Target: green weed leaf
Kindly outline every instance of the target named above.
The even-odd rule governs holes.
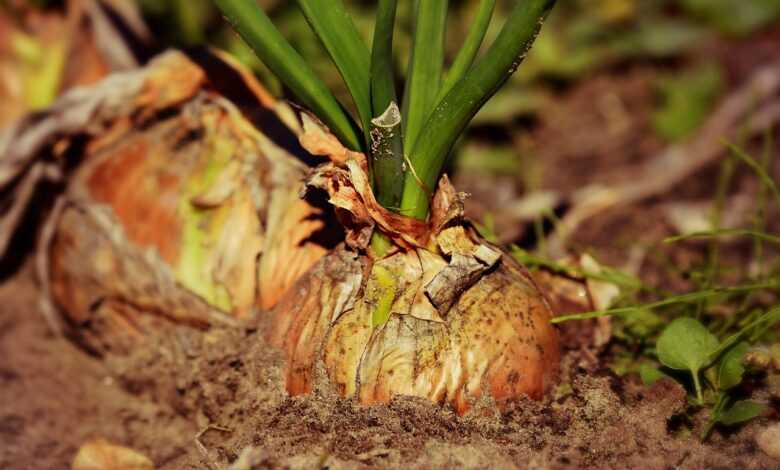
[[[717,349],[719,344],[718,339],[711,333],[696,319],[685,317],[677,319],[667,326],[658,339],[657,346],[658,357],[664,365],[673,369],[697,371],[708,364],[711,353]]]
[[[736,401],[728,410],[723,410],[716,416],[715,421],[726,426],[731,426],[748,421],[762,414],[766,408],[765,405],[749,400]]]
[[[626,333],[635,338],[648,338],[654,333],[658,331],[664,322],[662,318],[656,313],[649,309],[638,308],[634,314],[623,318],[623,326]]]
[[[711,362],[711,355],[718,350],[719,340],[711,333],[697,320],[689,317],[683,317],[675,320],[664,330],[657,341],[656,348],[659,359],[664,365],[673,369],[690,371],[693,378],[698,401],[701,405],[703,400],[699,378],[699,371]]]
[[[647,386],[651,386],[656,382],[664,378],[669,378],[669,376],[661,371],[656,367],[649,363],[642,363],[639,367],[639,374],[643,384]]]
[[[721,391],[727,390],[741,383],[745,370],[742,360],[745,354],[749,350],[749,345],[745,342],[740,342],[726,353],[721,360],[718,369],[718,385]]]

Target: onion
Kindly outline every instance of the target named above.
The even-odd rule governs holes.
[[[116,75],[89,92],[68,94],[48,112],[50,128],[38,121],[19,131],[20,142],[25,135],[58,134],[73,130],[66,142],[81,161],[67,179],[67,186],[49,223],[50,236],[44,236],[42,280],[55,305],[63,310],[85,345],[96,352],[123,352],[135,346],[138,339],[153,332],[164,332],[168,326],[188,325],[202,328],[246,317],[254,310],[272,307],[288,287],[328,250],[314,236],[327,228],[323,210],[299,198],[300,185],[309,167],[261,132],[246,118],[250,115],[285,129],[295,142],[295,134],[281,124],[279,115],[290,123],[283,104],[274,102],[246,72],[225,59],[208,58],[207,62],[221,73],[232,73],[230,86],[240,98],[241,110],[221,94],[219,76],[179,53],[167,53],[139,71]],[[101,129],[87,138],[82,150],[77,143],[92,126]],[[76,122],[90,112],[89,123]]]
[[[327,190],[347,231],[346,243],[325,257],[291,289],[273,311],[272,341],[287,353],[286,387],[292,395],[311,393],[319,383],[330,383],[342,396],[355,397],[362,403],[384,402],[396,395],[416,396],[452,405],[459,414],[467,412],[476,400],[488,395],[501,406],[523,395],[539,399],[555,379],[559,361],[558,332],[550,322],[553,314],[546,300],[527,271],[499,249],[486,243],[463,218],[463,194],[456,194],[445,174],[433,199],[431,220],[428,224],[388,212],[377,203],[367,182],[365,156],[341,148],[322,130],[312,129],[304,134],[309,151],[334,155],[334,163],[322,166],[307,180],[309,185]],[[375,259],[365,252],[372,230],[380,230],[399,247],[386,257]]]

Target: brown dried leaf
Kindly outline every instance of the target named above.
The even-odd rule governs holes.
[[[132,449],[110,443],[104,439],[100,438],[89,442],[81,446],[71,466],[71,470],[154,470],[155,466],[151,460],[142,454]]]
[[[456,192],[447,175],[443,174],[439,180],[437,190],[433,198],[431,206],[431,222],[432,232],[437,234],[441,232],[445,226],[451,223],[462,221],[465,211],[465,204],[466,194]]]
[[[343,146],[336,136],[329,132],[319,120],[308,113],[304,112],[300,114],[303,127],[302,132],[299,136],[299,140],[304,149],[313,155],[329,157],[330,161],[343,166],[348,160],[355,157],[355,153]]]
[[[303,147],[315,155],[327,155],[331,160],[331,164],[322,165],[314,171],[307,181],[308,186],[324,189],[330,196],[330,201],[339,211],[337,212],[347,231],[347,242],[352,248],[363,249],[368,245],[373,228],[377,227],[401,247],[426,246],[429,235],[428,224],[424,221],[400,215],[387,210],[377,202],[370,186],[366,157],[361,153],[349,151],[322,125],[304,115],[304,129],[299,138]]]
[[[437,274],[425,288],[426,294],[442,315],[448,311],[463,291],[469,288],[500,260],[502,252],[483,243],[476,243],[470,238],[462,225],[454,225],[438,233],[436,240],[441,251],[450,257],[450,263]]]

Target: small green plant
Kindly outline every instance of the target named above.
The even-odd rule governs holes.
[[[717,360],[721,358],[717,366],[717,377],[715,387],[723,393],[739,384],[745,371],[741,361],[748,347],[748,343],[739,341],[757,328],[772,326],[780,321],[780,306],[766,312],[734,334],[721,341],[700,322],[692,317],[682,317],[675,320],[666,327],[657,340],[656,347],[658,358],[662,364],[672,369],[689,371],[692,376],[699,405],[704,403],[699,375],[701,371],[708,367],[715,365]]]
[[[780,190],[767,171],[774,143],[768,133],[761,158],[755,158],[736,145],[728,144],[732,159],[724,161],[713,207],[712,229],[663,239],[663,245],[706,239],[705,256],[701,266],[679,273],[696,284],[697,291],[677,294],[655,290],[630,277],[609,269],[596,274],[573,269],[517,249],[512,253],[530,266],[581,278],[607,281],[618,287],[622,294],[617,300],[617,305],[609,309],[561,316],[554,319],[555,323],[607,316],[614,317],[609,361],[613,370],[620,374],[636,373],[647,386],[663,378],[676,380],[692,390],[688,412],[709,411],[709,419],[701,434],[705,440],[716,425],[731,427],[759,416],[767,409],[765,404],[749,399],[749,389],[742,386],[752,369],[746,365],[746,357],[762,354],[772,357],[766,345],[777,341],[778,333],[772,328],[780,323],[780,306],[777,302],[780,291],[780,259],[768,257],[769,247],[777,248],[780,238],[766,231],[768,205],[773,202],[780,207]],[[740,163],[753,172],[761,185],[752,224],[749,228],[719,228],[719,222],[731,177]],[[723,241],[728,237],[740,242],[752,242],[752,261],[742,268],[741,283],[734,283],[732,269],[729,285],[721,285],[721,274],[727,271],[719,254]],[[763,378],[759,374],[754,376],[770,386],[772,373]],[[642,301],[648,296],[661,299],[652,302]],[[669,266],[669,274],[674,273],[674,266]]]
[[[275,27],[264,11],[253,2],[245,0],[214,0],[220,10],[271,71],[350,149],[365,152],[369,157],[371,177],[377,200],[388,209],[419,219],[427,219],[430,200],[450,150],[475,114],[511,75],[525,56],[555,0],[530,0],[516,1],[493,43],[481,57],[477,57],[490,22],[496,0],[481,0],[474,21],[450,68],[444,72],[444,46],[448,0],[422,0],[418,2],[414,20],[413,42],[404,92],[400,102],[396,93],[392,51],[397,0],[380,0],[377,5],[373,41],[369,50],[340,0],[298,0],[298,6],[337,67],[351,95],[357,115],[355,119]]]
[[[703,402],[699,376],[701,370],[711,362],[713,353],[718,350],[719,343],[717,338],[711,333],[698,321],[689,317],[683,317],[672,322],[663,332],[659,338],[656,345],[659,360],[667,367],[678,370],[687,370],[691,373],[695,387],[696,394],[699,404]]]

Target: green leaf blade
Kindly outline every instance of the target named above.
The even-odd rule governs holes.
[[[750,346],[745,342],[740,342],[728,351],[722,358],[718,367],[718,387],[723,391],[728,390],[740,384],[746,369],[745,368],[742,361]]]
[[[698,371],[709,362],[710,354],[718,348],[719,340],[697,320],[689,317],[683,317],[675,320],[667,326],[660,336],[656,344],[659,360],[666,366],[672,369]]]
[[[766,407],[765,405],[749,400],[736,401],[730,408],[729,408],[720,412],[715,421],[726,426],[733,426],[753,419],[759,416],[765,411]]]
[[[404,149],[411,149],[417,140],[425,122],[436,104],[435,101],[440,87],[443,67],[445,34],[448,0],[419,0],[414,31],[414,36],[407,80],[402,106],[403,116]]]
[[[378,202],[388,209],[395,210],[400,206],[404,174],[403,137],[400,110],[398,112],[394,78],[392,49],[394,26],[397,4],[397,0],[380,0],[377,10],[377,18],[372,46],[371,65],[371,98],[372,102],[371,141],[370,153],[375,184],[374,188]]]
[[[461,48],[447,73],[436,101],[440,101],[465,74],[472,65],[481,45],[488,28],[495,6],[496,0],[481,0],[472,25]]]
[[[374,170],[377,177],[375,181],[375,191],[377,195],[378,202],[388,209],[397,209],[399,205],[404,174],[403,167],[403,155],[401,127],[401,114],[395,102],[391,102],[383,114],[371,121],[371,152]]]
[[[360,129],[323,82],[316,75],[306,62],[281,34],[261,8],[254,1],[240,0],[213,0],[232,26],[254,51],[263,63],[301,100],[302,104],[316,114],[345,145],[353,150],[364,150],[364,143]]]
[[[393,55],[392,49],[394,33],[394,26],[397,8],[397,0],[380,0],[377,7],[377,16],[372,44],[371,57],[371,88],[372,116],[377,117],[384,113],[391,102],[397,102],[394,78]]]
[[[652,386],[658,381],[665,378],[671,378],[666,374],[659,369],[651,364],[647,363],[642,363],[640,366],[638,371],[643,384],[647,386]]]
[[[711,361],[711,357],[720,345],[718,339],[697,320],[689,317],[683,317],[675,320],[666,327],[657,340],[656,349],[660,362],[671,369],[690,371],[694,382],[696,394],[699,404],[703,404],[703,398],[699,375],[699,371]]]
[[[298,0],[298,4],[310,26],[325,47],[340,73],[349,91],[352,96],[363,126],[364,132],[368,132],[370,121],[372,117],[370,93],[370,54],[355,25],[340,0]]]
[[[517,1],[500,33],[487,52],[438,104],[424,125],[427,138],[418,140],[411,149],[406,144],[413,140],[407,138],[405,145],[415,177],[406,176],[401,206],[402,213],[420,219],[426,219],[430,202],[429,194],[435,186],[447,156],[458,137],[481,107],[511,75],[523,59],[538,34],[542,24],[556,0],[523,0]]]

